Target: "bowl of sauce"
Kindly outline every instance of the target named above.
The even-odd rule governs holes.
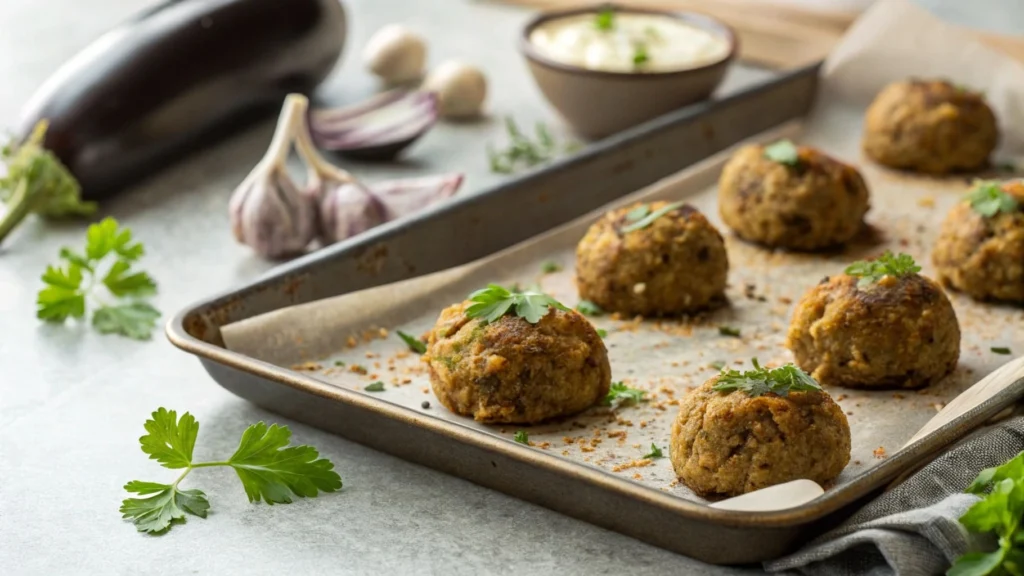
[[[612,5],[544,13],[526,25],[519,46],[542,93],[577,133],[588,138],[599,138],[622,130],[689,104],[708,98],[721,82],[738,49],[736,36],[728,26],[710,17],[697,14],[627,8]]]

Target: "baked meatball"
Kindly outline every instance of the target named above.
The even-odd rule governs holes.
[[[785,397],[770,393],[753,398],[743,391],[719,392],[711,389],[718,380],[717,376],[683,398],[672,431],[670,454],[675,472],[690,489],[702,496],[734,496],[792,480],[806,478],[823,485],[838,476],[849,461],[851,446],[850,430],[845,414],[826,392],[820,391],[791,392]]]
[[[998,142],[999,136],[996,118],[981,94],[941,80],[908,80],[890,84],[880,92],[867,110],[862,146],[866,155],[883,165],[934,174],[983,168]]]
[[[788,346],[793,352],[797,365],[823,384],[860,388],[916,388],[932,384],[951,372],[957,364],[960,352],[960,330],[954,310],[946,295],[936,283],[915,273],[902,276],[886,275],[870,285],[858,286],[859,278],[844,274],[825,279],[806,293],[796,307],[788,333]]]
[[[1000,186],[994,183],[982,183],[978,186],[999,186],[994,193],[1010,196],[990,200],[998,210],[989,217],[973,208],[971,199],[957,205],[948,213],[933,251],[933,259],[940,281],[979,300],[997,300],[1024,303],[1024,182],[1018,180],[1005,183]],[[998,208],[1000,200],[1005,203],[1002,208]],[[976,189],[975,193],[985,191]]]
[[[857,170],[812,148],[804,146],[795,147],[794,154],[787,163],[769,159],[764,146],[750,145],[742,148],[730,159],[723,169],[718,188],[719,209],[722,219],[740,238],[772,247],[800,250],[816,250],[840,245],[850,240],[862,227],[863,218],[869,207],[869,194],[866,184]],[[771,146],[787,145],[784,141]]]
[[[612,211],[593,224],[578,245],[576,253],[576,280],[581,298],[589,300],[608,311],[647,316],[683,314],[706,308],[721,299],[725,288],[728,269],[728,259],[722,236],[699,211],[687,204],[656,202],[649,204],[639,204]],[[644,221],[666,209],[672,208],[644,226]]]
[[[453,412],[487,423],[510,423],[533,424],[555,417],[577,413],[593,405],[607,395],[610,385],[611,371],[606,349],[602,340],[590,322],[577,312],[552,309],[534,325],[515,315],[506,315],[491,323],[479,318],[468,318],[464,311],[473,303],[468,301],[444,309],[429,335],[428,346],[424,359],[428,364],[433,391],[442,404]]]

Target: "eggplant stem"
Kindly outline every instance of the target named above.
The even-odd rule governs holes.
[[[0,222],[0,244],[27,215],[32,210],[32,196],[28,191],[28,184],[26,180],[22,178],[7,204],[7,211]]]

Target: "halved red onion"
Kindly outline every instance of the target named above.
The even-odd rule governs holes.
[[[310,115],[310,129],[318,147],[352,158],[368,160],[391,160],[426,132],[436,121],[439,114],[436,94],[424,91],[414,91],[392,90],[376,96],[363,103],[341,108],[313,110]]]

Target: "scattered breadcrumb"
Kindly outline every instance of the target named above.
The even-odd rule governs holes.
[[[314,362],[306,362],[292,365],[291,369],[299,371],[318,371],[324,368],[321,364]]]
[[[881,446],[877,447],[873,452],[874,457],[878,459],[882,459],[886,457],[887,456],[885,448]]]
[[[614,466],[612,469],[613,472],[619,472],[623,470],[641,467],[651,466],[654,462],[650,459],[638,459],[626,463]]]

